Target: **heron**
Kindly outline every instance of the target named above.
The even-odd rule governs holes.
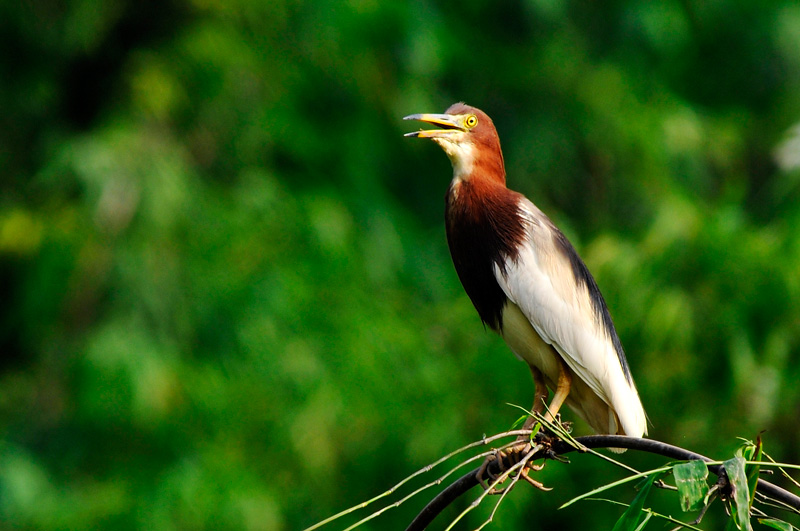
[[[481,110],[463,103],[455,103],[442,114],[413,114],[403,118],[440,127],[410,132],[404,136],[430,139],[442,148],[452,162],[453,174],[446,196],[445,219],[447,241],[457,275],[483,323],[502,337],[512,352],[529,366],[535,386],[533,411],[551,422],[565,403],[597,433],[641,437],[647,434],[646,416],[623,349],[606,303],[595,280],[569,240],[537,206],[523,195],[507,188],[504,160],[497,131],[490,117]],[[536,414],[527,418],[523,428],[530,429],[536,425]],[[547,405],[550,388],[554,396]]]

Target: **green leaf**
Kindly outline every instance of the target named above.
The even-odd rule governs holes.
[[[528,416],[524,415],[516,419],[512,424],[510,428],[510,430],[514,430],[519,429],[523,426],[525,421],[527,420]]]
[[[652,474],[657,474],[659,475],[672,469],[671,465],[647,471],[637,473],[622,479],[602,486],[580,495],[559,506],[559,510],[563,509],[571,505],[580,500],[585,499],[615,487],[642,477],[648,476]]]
[[[644,512],[645,516],[641,523],[639,524],[635,530],[635,531],[639,531],[643,530],[653,515],[655,513],[649,512]]]
[[[640,531],[649,518],[643,510],[644,504],[653,484],[664,472],[658,472],[652,474],[643,480],[639,486],[639,492],[626,510],[614,526],[613,531]]]
[[[736,528],[742,531],[752,531],[749,514],[750,506],[750,498],[747,477],[745,473],[745,458],[738,456],[723,462],[723,466],[728,476],[728,479],[732,488],[732,505],[731,516]]]
[[[765,526],[784,531],[791,531],[794,529],[792,525],[784,521],[770,518],[762,518],[757,521]]]
[[[703,507],[709,488],[706,481],[708,476],[708,469],[706,463],[701,460],[694,460],[681,464],[677,465],[673,468],[673,472],[680,497],[681,508],[684,512],[700,510]]]
[[[760,465],[747,465],[747,473],[749,493],[750,495],[749,505],[752,506],[755,498],[755,494],[760,471]],[[761,462],[763,450],[760,434],[756,440],[755,444],[749,444],[747,449],[751,449],[747,458],[748,461],[752,461]]]

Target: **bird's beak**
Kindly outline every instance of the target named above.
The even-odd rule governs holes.
[[[466,130],[461,124],[460,116],[445,114],[413,114],[403,118],[403,120],[415,120],[442,127],[443,129],[423,130],[407,133],[403,136],[410,137],[429,138],[446,137]]]

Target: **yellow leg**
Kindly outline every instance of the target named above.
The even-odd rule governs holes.
[[[535,385],[535,393],[534,402],[532,408],[533,412],[541,413],[545,411],[545,406],[549,393],[543,376],[540,370],[531,365],[529,366]],[[534,417],[530,415],[523,425],[523,429],[532,429],[536,421]]]
[[[559,376],[556,390],[548,410],[544,416],[545,420],[552,422],[562,406],[570,391],[572,378],[571,372],[564,361],[559,356]]]
[[[572,378],[571,372],[564,361],[559,356],[559,374],[555,392],[548,409],[544,407],[548,396],[548,390],[542,374],[540,370],[532,366],[530,368],[535,384],[535,397],[532,412],[544,413],[544,419],[550,423],[554,420],[570,391]],[[485,459],[476,476],[478,481],[484,489],[488,488],[483,478],[489,464],[496,459],[503,459],[510,456],[518,461],[526,456],[530,452],[535,450],[531,448],[531,436],[520,435],[516,444],[494,455],[489,456]],[[542,490],[551,490],[529,476],[530,470],[540,470],[545,464],[539,465],[527,465],[519,472],[520,476],[534,486]],[[526,419],[522,429],[533,429],[536,424],[536,418],[532,415]],[[490,494],[504,493],[506,489],[493,489]],[[490,473],[489,478],[495,479]],[[541,445],[536,447],[541,450]]]

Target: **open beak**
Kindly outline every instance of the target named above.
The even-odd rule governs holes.
[[[403,136],[409,137],[430,138],[445,137],[457,133],[467,131],[460,123],[460,117],[446,114],[413,114],[403,118],[403,120],[415,120],[434,125],[440,126],[442,129],[423,130],[407,133]]]

